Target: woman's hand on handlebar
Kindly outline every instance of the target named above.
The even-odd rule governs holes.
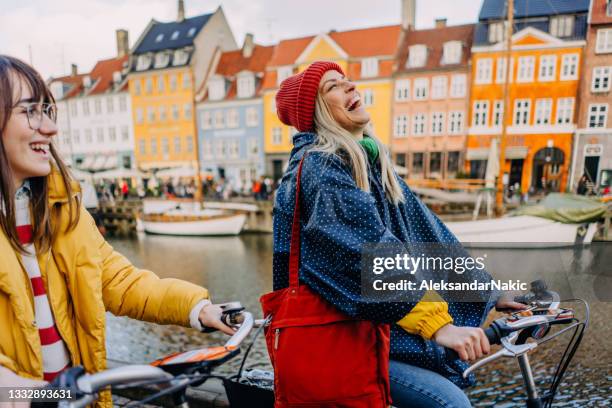
[[[516,311],[526,309],[528,305],[514,301],[513,296],[509,293],[505,293],[500,296],[496,303],[495,307],[497,311],[511,311],[509,312]]]
[[[490,345],[488,340],[481,328],[467,327],[459,327],[451,324],[447,324],[436,331],[432,339],[440,345],[453,350],[458,354],[460,359],[466,361],[479,359],[490,352]]]
[[[217,329],[222,332],[229,335],[233,335],[236,331],[222,322],[221,318],[223,313],[222,309],[219,305],[213,304],[207,304],[201,309],[198,317],[200,322],[203,326],[212,328]]]

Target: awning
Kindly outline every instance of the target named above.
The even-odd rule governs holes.
[[[95,171],[99,171],[105,169],[105,165],[107,160],[107,156],[97,156],[91,167],[91,170]]]
[[[118,159],[117,155],[113,155],[108,157],[104,166],[105,171],[106,170],[115,169],[118,167]]]
[[[95,160],[95,156],[86,156],[83,162],[81,163],[80,168],[80,169],[85,170],[90,170]]]
[[[466,156],[466,160],[485,160],[488,158],[489,152],[489,148],[480,148],[476,149],[467,149]]]
[[[519,159],[523,159],[527,157],[528,150],[528,146],[516,146],[512,147],[507,147],[506,150],[506,159],[509,160]]]
[[[178,167],[174,168],[166,169],[155,172],[155,176],[160,178],[165,177],[196,177],[196,172],[194,168],[188,167]]]

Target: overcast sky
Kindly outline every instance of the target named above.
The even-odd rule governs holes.
[[[115,30],[122,27],[129,31],[130,47],[134,43],[152,18],[162,22],[176,19],[177,0],[0,0],[0,54],[8,54],[32,62],[45,78],[67,74],[71,63],[77,63],[80,72],[90,71],[97,60],[114,57],[116,53]],[[207,0],[185,0],[187,17],[214,11],[218,5],[222,6],[239,46],[247,32],[254,33],[256,43],[271,44],[283,39],[315,34],[333,29],[342,30],[400,23],[400,0],[221,0],[215,2]],[[417,0],[417,28],[428,28],[433,26],[435,18],[446,17],[451,25],[475,22],[482,0]]]

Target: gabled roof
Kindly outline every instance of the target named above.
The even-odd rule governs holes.
[[[111,88],[114,82],[113,77],[113,72],[122,72],[124,63],[128,62],[128,56],[126,56],[99,61],[94,67],[90,74],[91,80],[94,85],[88,93],[89,95],[105,93]]]
[[[213,14],[206,14],[185,19],[180,22],[176,21],[163,23],[163,22],[152,21],[148,32],[145,33],[133,54],[139,54],[158,51],[181,48],[192,45],[194,39]],[[172,38],[174,34],[176,38]],[[192,35],[189,35],[191,30]]]
[[[268,65],[272,67],[287,65],[293,65],[298,57],[308,45],[316,36],[309,36],[293,39],[281,40],[278,44]]]
[[[514,17],[517,18],[531,17],[588,12],[590,0],[515,0],[515,12]],[[478,20],[498,19],[506,18],[506,0],[484,0]]]
[[[442,28],[436,28],[423,30],[407,31],[398,54],[398,72],[408,72],[418,70],[429,70],[438,68],[451,66],[441,64],[444,44],[450,41],[458,41],[462,43],[462,55],[460,63],[452,66],[466,66],[470,58],[470,51],[472,46],[475,25],[469,23],[468,25],[450,26]],[[427,59],[424,67],[412,68],[406,68],[406,62],[408,58],[409,48],[414,45],[425,45],[427,49]]]
[[[395,55],[401,31],[401,25],[376,27],[337,32],[335,31],[328,33],[329,37],[335,41],[350,57],[365,57],[387,55]]]
[[[79,95],[84,88],[83,83],[83,79],[89,74],[79,74],[75,75],[72,75],[55,78],[50,79],[49,82],[50,83],[58,82],[63,84],[64,92],[62,99],[67,99]]]

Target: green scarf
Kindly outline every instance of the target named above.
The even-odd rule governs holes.
[[[379,151],[378,146],[373,139],[369,137],[364,135],[363,139],[359,141],[359,143],[365,151],[368,157],[370,163],[375,163],[379,156]]]

